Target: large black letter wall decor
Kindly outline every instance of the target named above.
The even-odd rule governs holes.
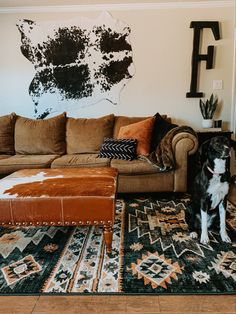
[[[190,92],[186,93],[186,97],[203,97],[203,93],[197,91],[198,81],[198,70],[199,62],[204,61],[206,61],[206,69],[212,69],[213,67],[214,46],[208,46],[207,54],[201,54],[199,53],[200,49],[200,43],[202,30],[205,28],[209,28],[212,30],[215,40],[219,40],[220,38],[219,26],[219,22],[215,21],[192,21],[189,27],[194,29],[193,47],[192,58],[192,72],[191,77]]]
[[[78,17],[72,20],[56,21],[46,21],[38,22],[24,19],[19,21],[17,26],[21,34],[21,52],[34,66],[36,73],[29,87],[29,94],[32,98],[34,105],[34,114],[36,118],[45,118],[46,116],[61,112],[66,111],[70,114],[81,111],[84,108],[96,104],[102,100],[106,100],[113,104],[118,104],[120,92],[134,74],[134,70],[131,45],[129,41],[130,29],[127,24],[119,20],[115,19],[107,12],[103,12],[96,18]]]

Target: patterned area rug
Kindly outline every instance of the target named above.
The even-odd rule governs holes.
[[[231,294],[236,293],[236,233],[230,232],[232,243],[222,243],[217,230],[210,232],[210,245],[203,245],[189,237],[185,220],[185,209],[189,199],[186,195],[179,198],[161,198],[154,195],[148,195],[147,197],[127,196],[117,200],[113,244],[113,252],[110,257],[105,254],[105,249],[101,227],[50,227],[0,228],[0,294],[28,294],[85,293],[148,294]],[[236,207],[229,203],[228,210],[231,217],[235,217]]]

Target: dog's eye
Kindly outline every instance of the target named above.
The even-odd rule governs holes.
[[[218,144],[218,145],[215,146],[215,150],[218,152],[222,151],[223,147]]]

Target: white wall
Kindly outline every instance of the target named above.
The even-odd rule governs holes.
[[[224,128],[230,128],[232,109],[234,37],[234,1],[221,1],[221,6],[215,1],[208,1],[205,6],[201,0],[197,6],[196,2],[179,5],[172,2],[161,6],[145,4],[141,4],[142,9],[134,4],[130,4],[123,8],[108,5],[109,11],[113,16],[126,22],[131,28],[131,40],[133,51],[133,58],[136,70],[135,75],[121,93],[120,104],[115,106],[105,101],[81,110],[77,116],[99,116],[110,113],[123,114],[133,116],[143,116],[152,115],[157,112],[169,114],[176,123],[187,124],[197,128],[201,127],[201,118],[198,98],[186,98],[186,94],[189,90],[191,74],[191,61],[193,38],[193,30],[189,27],[191,21],[220,21],[222,40],[215,41],[212,32],[204,29],[204,34],[201,53],[205,53],[208,45],[216,45],[215,65],[214,69],[205,70],[205,61],[201,64],[199,90],[204,92],[207,97],[213,92],[219,97],[222,107],[215,117],[224,120]],[[100,12],[98,6],[98,11],[79,11],[79,7],[76,7],[77,12],[58,12],[42,13],[38,12],[36,7],[33,12],[20,11],[19,13],[0,13],[0,115],[8,114],[13,111],[23,116],[33,117],[33,103],[31,98],[28,94],[28,87],[35,73],[33,66],[20,52],[20,34],[16,27],[16,23],[19,18],[33,19],[39,21],[62,20],[79,16],[96,17]],[[212,91],[212,81],[215,79],[223,80],[223,89],[218,91]]]

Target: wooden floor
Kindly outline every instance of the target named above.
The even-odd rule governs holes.
[[[31,313],[38,314],[42,313],[59,314],[64,313],[97,314],[119,314],[123,313],[136,314],[140,313],[145,314],[159,313],[168,314],[217,314],[236,314],[236,295],[228,296],[221,295],[213,296],[174,296],[168,295],[170,296],[26,296],[16,297],[12,296],[8,297],[0,296],[0,313],[8,314],[9,313],[19,313],[26,314]],[[236,202],[236,185],[231,190],[230,197],[231,201]]]
[[[43,313],[57,314],[66,313],[94,314],[92,313],[105,314],[119,314],[124,313],[135,314],[139,313],[146,314],[158,313],[173,314],[190,314],[209,313],[236,314],[236,296],[148,296],[77,296],[67,296],[69,297],[59,296],[56,297],[48,296],[38,297],[0,297],[0,313],[20,313],[25,314],[32,313],[36,314]]]

